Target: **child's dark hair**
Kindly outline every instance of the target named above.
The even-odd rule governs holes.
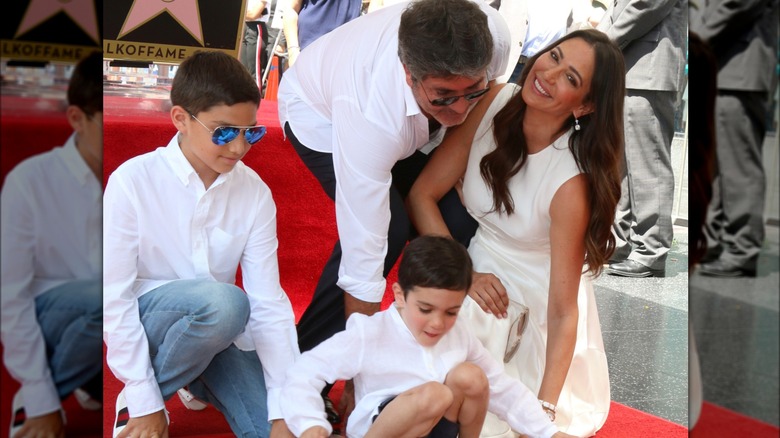
[[[217,51],[201,51],[196,52],[181,63],[174,78],[170,96],[172,104],[180,106],[195,115],[217,105],[225,105],[229,106],[240,103],[250,102],[259,105],[261,97],[257,84],[248,71],[237,59],[223,52]]]
[[[93,51],[86,57],[79,61],[71,75],[67,91],[67,99],[69,105],[73,105],[79,107],[90,119],[96,112],[103,112],[103,85],[102,74],[103,70],[102,63],[102,52],[97,51]]]
[[[447,237],[427,235],[418,237],[413,240],[405,247],[398,271],[398,282],[406,297],[414,287],[422,287],[466,292],[471,287],[473,266],[467,250],[459,243]]]

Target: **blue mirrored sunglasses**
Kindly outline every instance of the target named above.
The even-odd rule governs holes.
[[[253,126],[219,126],[212,130],[210,129],[194,115],[190,114],[192,118],[196,120],[208,131],[212,134],[212,142],[216,145],[220,146],[225,145],[236,139],[243,129],[245,138],[248,144],[253,145],[261,140],[266,133],[266,127],[261,125]]]

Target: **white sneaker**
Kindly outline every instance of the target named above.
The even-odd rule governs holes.
[[[190,392],[186,388],[182,388],[177,391],[178,396],[185,407],[190,410],[200,411],[206,408],[208,404],[197,398]]]
[[[124,430],[130,418],[124,393],[124,388],[118,395],[116,400],[115,409],[116,413],[112,436],[114,438],[121,432]],[[170,424],[169,415],[167,409],[164,409],[167,424]]]
[[[25,411],[23,405],[21,389],[19,389],[16,393],[13,398],[12,405],[12,411],[9,438],[13,437],[22,427],[26,419]]]
[[[102,403],[97,400],[93,399],[84,389],[78,388],[74,391],[74,395],[79,404],[83,409],[93,411],[97,411],[102,409]]]
[[[8,437],[11,438],[22,428],[26,420],[26,416],[25,409],[23,405],[21,388],[19,389],[14,396],[12,403],[12,411],[10,428]],[[63,425],[67,423],[65,412],[61,410],[60,412],[63,420]]]
[[[116,414],[114,424],[112,437],[116,437],[125,427],[129,419],[129,415],[123,389],[118,395],[116,400],[115,409]]]

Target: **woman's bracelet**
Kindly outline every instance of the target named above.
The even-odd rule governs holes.
[[[540,404],[541,404],[543,409],[547,414],[551,421],[554,421],[556,416],[556,406],[553,404],[549,402],[539,399]]]

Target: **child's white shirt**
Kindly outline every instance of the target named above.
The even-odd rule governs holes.
[[[256,350],[262,364],[268,393],[269,418],[280,418],[278,398],[287,371],[299,354],[292,307],[280,284],[277,256],[276,208],[268,187],[253,170],[239,161],[231,172],[223,174],[207,189],[183,154],[175,136],[167,146],[131,159],[119,166],[109,178],[104,196],[104,339],[108,347],[107,362],[115,376],[124,383],[129,413],[134,417],[161,410],[164,405],[149,357],[148,342],[138,315],[138,297],[169,282],[180,279],[204,279],[231,284],[235,282],[236,270],[240,262],[243,284],[252,310],[245,332],[235,341],[239,348]]]
[[[326,418],[320,393],[326,382],[354,379],[356,407],[348,419],[347,437],[356,438],[364,436],[370,427],[379,404],[386,400],[414,387],[433,381],[443,383],[449,371],[462,362],[472,362],[484,370],[490,383],[491,392],[489,410],[508,422],[517,431],[533,437],[550,437],[558,430],[544,412],[536,396],[522,383],[504,374],[503,368],[459,319],[451,330],[433,347],[423,347],[416,340],[405,324],[395,306],[369,317],[354,313],[348,321],[346,330],[338,333],[311,350],[304,353],[288,373],[281,400],[283,414],[289,428],[297,437],[309,427],[320,426],[332,430]]]

